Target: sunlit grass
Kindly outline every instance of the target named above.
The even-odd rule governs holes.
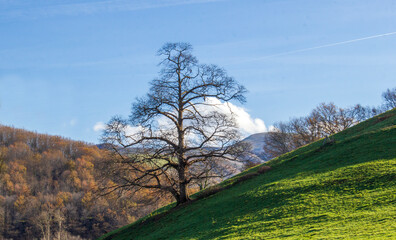
[[[333,145],[325,146],[319,141],[284,155],[268,163],[272,168],[270,171],[247,180],[215,194],[172,211],[155,221],[150,221],[150,217],[143,219],[148,221],[139,224],[139,222],[115,231],[103,239],[272,239],[276,238],[293,239],[387,239],[396,238],[396,148],[396,109],[333,136],[336,141]],[[233,183],[235,178],[222,183],[222,187]],[[241,175],[256,171],[260,167],[254,167]],[[169,206],[157,211],[157,213],[170,210]]]

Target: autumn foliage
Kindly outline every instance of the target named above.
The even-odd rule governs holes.
[[[51,136],[0,125],[0,169],[1,173],[0,204],[0,239],[93,239],[111,230],[129,223],[150,212],[162,204],[167,203],[168,199],[160,197],[147,191],[137,194],[131,192],[113,193],[101,196],[99,189],[107,184],[111,185],[111,182],[103,179],[97,167],[98,163],[107,156],[106,151],[98,149],[95,145],[74,141],[56,136]]]

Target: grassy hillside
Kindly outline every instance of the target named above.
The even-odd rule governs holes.
[[[295,239],[396,239],[396,165],[396,108],[333,136],[335,143],[325,145],[319,141],[279,157],[267,163],[273,169],[269,171],[249,179],[208,197],[170,211],[168,207],[159,210],[150,216],[135,223],[124,227],[106,235],[101,239],[254,239],[272,239],[276,238]],[[223,187],[234,183],[241,175],[222,183]],[[260,167],[255,167],[241,174],[248,174],[257,171]],[[170,212],[155,220],[154,215],[166,211]]]

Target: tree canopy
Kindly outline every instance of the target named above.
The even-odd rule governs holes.
[[[246,146],[238,143],[241,137],[231,109],[228,114],[218,110],[218,106],[230,101],[245,102],[245,95],[246,89],[227,74],[225,70],[215,65],[200,64],[196,57],[192,55],[192,46],[187,43],[166,43],[159,51],[161,70],[158,77],[150,82],[150,89],[144,97],[139,98],[133,103],[129,119],[114,117],[107,125],[103,140],[113,146],[114,158],[106,166],[108,175],[116,182],[111,191],[134,188],[138,189],[145,188],[157,189],[171,193],[178,204],[188,201],[188,186],[208,178],[217,178],[224,175],[224,169],[215,167],[219,161],[234,160],[245,150]]]

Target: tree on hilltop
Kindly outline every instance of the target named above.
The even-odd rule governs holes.
[[[215,162],[229,160],[236,160],[238,156],[244,152],[246,146],[238,143],[240,139],[239,131],[232,113],[228,114],[218,110],[219,105],[231,101],[245,102],[245,88],[226,74],[225,70],[215,65],[199,64],[197,58],[192,55],[192,46],[187,43],[167,43],[157,53],[162,59],[159,65],[162,67],[158,77],[150,82],[151,87],[145,97],[137,98],[133,104],[129,119],[114,117],[107,125],[103,138],[104,142],[109,143],[113,146],[113,158],[106,165],[107,176],[111,178],[114,184],[106,190],[113,191],[127,189],[156,189],[171,193],[179,205],[189,200],[188,187],[204,179],[218,177],[222,174],[219,169],[213,168]]]

